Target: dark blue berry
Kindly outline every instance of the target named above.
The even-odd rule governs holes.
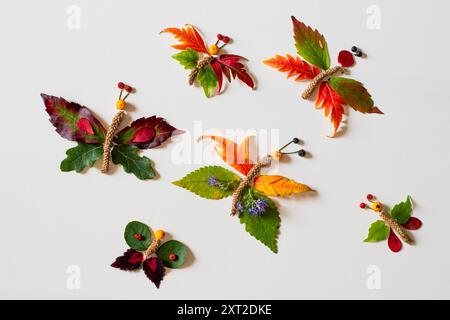
[[[358,49],[356,46],[352,46],[351,51],[355,53],[359,50]]]
[[[302,149],[298,151],[298,155],[301,157],[305,157],[306,155],[306,151]]]
[[[293,138],[292,141],[293,143],[298,144],[300,141],[300,139],[298,138]]]
[[[355,56],[360,57],[362,57],[362,52],[363,51],[359,50],[355,52]]]

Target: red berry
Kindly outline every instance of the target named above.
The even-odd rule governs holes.
[[[172,253],[170,254],[169,255],[169,260],[171,261],[175,261],[179,258],[178,257],[176,254]]]
[[[366,197],[368,201],[369,199],[369,201],[373,199],[375,197],[371,194],[368,194]]]
[[[365,209],[366,208],[366,204],[364,203],[360,203],[360,205],[359,205],[361,209]]]
[[[119,82],[118,84],[118,88],[121,89],[123,89],[125,86],[123,82]]]
[[[346,50],[344,50],[340,52],[338,57],[338,61],[342,66],[343,67],[350,67],[354,65],[355,61],[352,53]]]
[[[141,234],[137,234],[137,233],[133,235],[135,239],[139,240],[138,241],[142,240],[142,235]]]
[[[217,33],[217,38],[218,40],[222,40],[223,39],[223,35],[219,33],[218,35]]]
[[[131,86],[125,85],[124,89],[125,89],[126,92],[131,93],[133,89],[132,88]]]
[[[227,36],[223,36],[223,38],[221,39],[224,43],[228,43],[230,40],[231,39]]]

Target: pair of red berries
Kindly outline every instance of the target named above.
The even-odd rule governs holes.
[[[131,86],[127,85],[122,82],[119,82],[118,84],[118,88],[122,90],[124,90],[129,93],[131,93],[133,89]]]
[[[368,201],[369,201],[373,200],[374,196],[372,194],[368,194],[366,197]],[[364,209],[365,208],[368,206],[364,203],[360,203],[360,208]]]
[[[221,34],[218,34],[217,37],[217,39],[225,43],[226,45],[231,39],[227,36],[225,36]]]

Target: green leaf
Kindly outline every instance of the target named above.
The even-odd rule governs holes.
[[[408,196],[405,202],[401,202],[397,204],[392,208],[390,213],[393,219],[395,219],[398,223],[402,224],[406,223],[409,219],[411,217],[413,208],[412,203],[410,196]]]
[[[240,180],[239,176],[224,168],[219,166],[206,166],[190,173],[180,180],[173,182],[173,184],[186,189],[204,198],[216,200],[227,197],[233,194],[234,190],[238,187]]]
[[[304,58],[308,62],[324,70],[329,69],[330,65],[330,60],[327,43],[323,35],[322,35],[316,30],[314,30],[310,27],[299,21],[294,17],[292,17],[294,34],[295,44],[298,54]]]
[[[150,246],[151,242],[151,235],[150,228],[145,224],[138,221],[133,221],[128,223],[125,229],[124,233],[124,237],[127,244],[133,249],[140,251],[144,251]],[[135,239],[135,234],[139,234],[143,237],[141,240]]]
[[[61,162],[60,167],[61,171],[66,172],[75,170],[77,172],[81,172],[84,168],[88,167],[92,167],[96,161],[102,157],[103,151],[103,145],[99,144],[91,144],[79,143],[76,147],[68,149],[66,152],[67,157]]]
[[[339,77],[333,77],[329,79],[329,83],[334,91],[349,105],[354,109],[363,113],[369,113],[373,112],[374,108],[374,103],[371,96],[365,88],[362,83],[352,79]]]
[[[199,56],[198,52],[190,48],[187,49],[176,54],[172,55],[172,58],[176,60],[187,69],[194,69],[197,65],[198,59],[199,61]]]
[[[178,241],[174,240],[170,240],[161,245],[158,249],[156,253],[158,257],[163,263],[166,267],[175,269],[180,267],[184,264],[187,254],[187,250],[184,244]],[[173,261],[169,259],[169,255],[173,253],[173,254],[177,255],[177,259]]]
[[[251,235],[269,248],[275,253],[278,253],[277,242],[281,221],[278,210],[275,203],[270,199],[252,188],[246,188],[241,195],[240,202],[243,210],[239,214],[240,222],[245,225],[245,230]],[[263,201],[267,204],[267,206],[261,215],[257,215],[251,214],[255,207],[258,200]]]
[[[380,220],[377,221],[371,224],[368,235],[364,242],[376,242],[386,240],[388,237],[390,232],[390,228],[388,227],[384,221]]]
[[[203,88],[204,92],[207,97],[209,97],[213,94],[216,87],[218,83],[218,80],[216,75],[210,65],[207,65],[207,66],[199,70],[198,74],[197,79],[199,83]]]
[[[144,156],[138,156],[139,148],[135,146],[131,145],[118,145],[113,147],[112,154],[112,160],[114,164],[121,164],[127,173],[132,173],[141,180],[151,179],[155,177],[155,173],[151,165],[150,159]]]

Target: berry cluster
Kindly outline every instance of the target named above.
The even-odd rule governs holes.
[[[126,106],[125,100],[133,90],[133,88],[132,87],[128,85],[123,83],[124,82],[119,82],[118,85],[117,85],[120,90],[119,98],[118,99],[116,103],[116,105],[117,109],[122,110],[124,110]],[[124,90],[128,93],[122,99],[122,95]]]

